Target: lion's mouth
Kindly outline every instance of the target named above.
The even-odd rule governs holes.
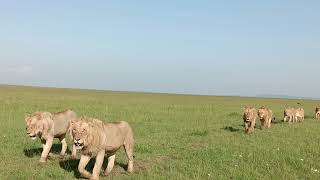
[[[36,135],[29,135],[29,136],[32,140],[36,139]]]
[[[78,148],[82,148],[83,147],[83,143],[75,142],[74,145]]]

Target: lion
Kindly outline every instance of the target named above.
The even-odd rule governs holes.
[[[295,109],[290,107],[288,109],[287,107],[284,111],[284,116],[283,121],[286,122],[292,122],[295,115]]]
[[[85,117],[81,117],[71,123],[71,132],[74,140],[74,144],[77,149],[81,151],[81,156],[79,164],[78,169],[81,175],[86,178],[95,179],[99,179],[99,175],[104,159],[105,154],[108,158],[108,164],[105,170],[104,175],[109,175],[114,166],[115,158],[116,151],[122,146],[124,147],[128,160],[128,167],[127,171],[132,173],[133,169],[133,153],[134,143],[133,132],[130,126],[127,122],[123,121],[118,122],[114,123],[104,123],[97,119]],[[89,161],[93,156],[96,156],[96,161],[93,170],[92,174],[88,172],[85,168]]]
[[[46,162],[53,142],[53,138],[58,138],[62,144],[62,148],[60,154],[61,158],[64,156],[67,149],[67,145],[65,137],[70,127],[71,120],[74,120],[76,117],[76,113],[71,110],[67,110],[65,111],[56,113],[44,112],[35,112],[30,115],[26,115],[25,119],[26,125],[26,132],[29,137],[34,140],[38,137],[40,138],[42,144],[43,150],[41,154],[40,162]],[[72,152],[72,157],[75,158],[76,154],[76,148],[73,147]]]
[[[319,119],[320,117],[320,107],[316,107],[315,110],[315,119]]]
[[[262,107],[258,109],[258,117],[260,118],[261,124],[261,129],[262,127],[266,128],[270,128],[271,126],[272,119],[273,113],[271,109],[264,107]]]
[[[254,130],[257,116],[257,112],[255,108],[251,107],[246,107],[244,108],[243,121],[244,119],[245,132],[248,133],[248,134],[253,132]]]
[[[300,123],[301,122],[304,121],[305,116],[304,109],[302,108],[297,108],[296,110],[295,108],[294,118],[295,122],[298,122],[298,118]]]

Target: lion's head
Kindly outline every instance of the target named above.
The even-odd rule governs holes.
[[[102,121],[93,118],[81,117],[79,118],[71,121],[71,127],[70,125],[71,135],[73,139],[74,143],[74,144],[78,150],[80,150],[88,146],[96,146],[98,142],[99,138],[99,133],[103,131],[104,126]]]
[[[71,132],[74,142],[75,147],[80,150],[84,147],[88,145],[87,144],[90,133],[89,131],[90,131],[89,123],[84,121],[79,120],[77,121],[72,121],[71,124]]]
[[[266,108],[264,107],[262,107],[258,109],[257,113],[259,117],[259,118],[263,118],[267,116],[268,113]]]
[[[250,120],[252,117],[255,110],[253,109],[255,108],[249,107],[245,107],[244,110],[244,118],[246,121],[250,121]]]
[[[26,115],[25,117],[26,127],[26,132],[29,137],[34,140],[35,140],[37,136],[41,136],[41,135],[46,128],[46,126],[44,122],[46,119],[51,117],[51,114],[47,112],[37,112],[30,115]]]

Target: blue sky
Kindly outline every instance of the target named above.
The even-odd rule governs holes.
[[[223,95],[235,95],[254,96],[258,94],[282,94],[294,96],[320,97],[319,69],[320,65],[320,1],[219,1],[205,0],[193,1],[178,0],[172,1],[69,1],[12,1],[0,1],[0,83],[45,86],[137,91]]]

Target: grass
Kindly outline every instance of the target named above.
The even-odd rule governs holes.
[[[86,90],[39,88],[11,86],[0,86],[0,179],[69,179],[80,178],[77,170],[78,160],[69,160],[69,156],[62,160],[53,156],[44,166],[38,163],[41,151],[40,140],[32,141],[27,137],[25,132],[24,115],[29,112],[40,111],[60,111],[71,107],[80,115],[90,116],[107,121],[125,120],[129,122],[134,130],[136,142],[135,151],[135,172],[129,175],[124,171],[127,162],[123,149],[118,153],[114,169],[109,177],[100,177],[104,179],[261,179],[320,179],[320,144],[320,121],[312,119],[314,108],[320,101],[299,100],[306,112],[308,118],[302,123],[287,124],[281,122],[284,107],[291,106],[297,106],[297,100],[202,96],[116,92]],[[245,104],[257,107],[264,105],[272,109],[276,118],[276,122],[271,129],[261,130],[259,121],[255,132],[251,135],[244,134],[242,124],[242,108]],[[57,153],[62,148],[56,140],[52,152]],[[89,165],[88,170],[93,167],[94,159]]]

